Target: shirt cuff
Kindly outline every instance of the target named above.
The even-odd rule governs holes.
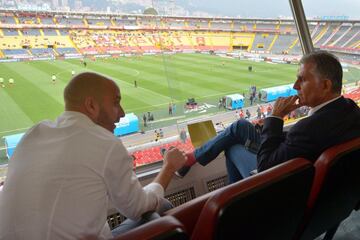
[[[143,186],[144,191],[148,192],[152,192],[158,196],[159,197],[164,197],[164,190],[162,186],[158,183],[153,182],[149,184],[144,187]]]

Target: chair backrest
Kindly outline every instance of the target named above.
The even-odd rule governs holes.
[[[113,239],[116,240],[130,240],[128,239],[135,240],[185,240],[189,238],[183,226],[178,220],[171,216],[165,216],[156,219],[138,227],[127,232]]]
[[[314,164],[315,168],[315,175],[313,184],[308,203],[308,209],[305,217],[305,221],[300,234],[300,239],[313,239],[335,226],[348,217],[354,208],[356,208],[360,200],[360,137],[332,147],[323,152]]]
[[[207,120],[205,121],[189,124],[187,125],[188,129],[191,140],[194,147],[198,147],[200,146],[207,141],[217,135],[213,124],[211,120]]]
[[[305,159],[298,158],[286,162],[265,171],[223,188],[208,200],[203,208],[197,223],[190,239],[246,239],[287,240],[293,238],[303,218],[313,179],[314,171],[313,165]]]
[[[181,205],[169,210],[165,213],[165,215],[169,215],[174,217],[181,222],[184,226],[188,234],[191,235],[202,210],[203,207],[208,199],[221,189],[217,189],[217,190],[207,193],[201,196],[195,198]]]

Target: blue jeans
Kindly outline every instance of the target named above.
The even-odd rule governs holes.
[[[257,168],[256,154],[248,151],[244,146],[247,140],[260,145],[260,134],[250,122],[241,119],[233,123],[222,132],[207,142],[199,148],[195,149],[194,154],[197,162],[204,166],[214,159],[223,151],[225,151],[226,161],[226,165],[229,177],[229,182],[232,183],[249,176],[251,171]]]
[[[129,219],[127,219],[123,222],[117,227],[111,231],[113,236],[115,237],[124,233],[141,225],[155,219],[160,218],[160,214],[161,215],[168,210],[172,208],[173,208],[173,206],[170,201],[164,198],[161,198],[161,201],[159,209],[157,212],[153,211],[147,212],[143,214],[140,220],[136,221]]]

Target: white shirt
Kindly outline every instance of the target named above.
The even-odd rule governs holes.
[[[9,167],[5,184],[0,196],[0,239],[31,239],[35,240],[56,239],[79,239],[85,236],[94,235],[101,239],[112,238],[110,229],[106,221],[109,202],[118,208],[120,213],[132,219],[138,219],[142,213],[156,209],[159,205],[159,198],[164,196],[164,191],[161,185],[154,183],[142,188],[132,168],[132,159],[120,140],[107,130],[95,124],[86,115],[76,112],[64,112],[55,122],[45,121],[36,125],[27,132],[17,147],[9,163]]]

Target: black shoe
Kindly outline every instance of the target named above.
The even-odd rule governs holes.
[[[184,166],[182,167],[178,170],[175,172],[175,175],[179,177],[179,178],[183,178],[189,171],[191,168],[190,166]]]
[[[160,153],[163,158],[167,150],[165,149],[167,148],[160,148]]]

